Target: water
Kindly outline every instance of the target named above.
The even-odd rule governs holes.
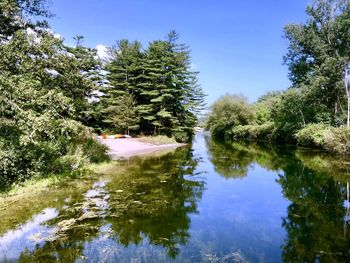
[[[183,147],[167,154],[118,162],[92,175],[40,191],[35,191],[0,201],[0,262],[6,262],[298,262],[350,262],[350,253],[349,162],[314,151],[299,150],[254,143],[218,143],[199,133],[192,147]]]

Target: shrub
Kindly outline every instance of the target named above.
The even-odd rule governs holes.
[[[227,132],[226,137],[237,139],[251,139],[266,140],[270,140],[272,134],[274,130],[274,125],[271,121],[261,125],[240,125],[235,127],[229,131]]]
[[[155,136],[140,136],[138,140],[145,143],[148,143],[156,145],[171,144],[176,143],[176,141],[173,137],[169,137],[164,135],[159,135]]]
[[[350,129],[346,127],[331,127],[324,124],[311,124],[296,133],[295,137],[297,137],[298,145],[307,146],[318,147],[323,149],[329,152],[345,155],[350,155]]]
[[[331,127],[327,125],[323,124],[312,124],[308,125],[304,128],[298,131],[295,135],[295,136],[297,140],[297,144],[303,146],[307,146],[323,148],[325,147],[325,138],[326,134],[330,132]]]
[[[350,153],[350,129],[347,127],[338,127],[336,128],[331,128],[330,132],[326,133],[324,139],[325,143],[324,148],[328,151],[344,155],[349,155]]]
[[[177,131],[173,133],[174,139],[175,137],[176,142],[181,143],[187,143],[191,141],[193,137],[193,131]]]
[[[109,159],[107,154],[108,148],[97,141],[89,130],[77,121],[65,121],[63,122],[56,122],[54,127],[45,126],[51,131],[49,140],[45,128],[43,132],[38,132],[31,137],[27,136],[23,133],[14,131],[8,136],[4,136],[0,131],[0,188],[5,189],[15,182],[20,182],[35,176],[40,176],[44,177],[53,174],[68,173],[76,170],[80,168],[85,164],[92,162],[101,162]],[[6,131],[3,128],[2,132]]]

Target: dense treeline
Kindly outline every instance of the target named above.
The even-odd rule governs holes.
[[[191,64],[188,47],[177,42],[179,36],[175,31],[171,31],[165,40],[158,40],[151,42],[145,50],[142,49],[141,43],[122,40],[108,50],[110,55],[105,68],[107,72],[107,86],[102,90],[104,94],[98,104],[105,129],[119,130],[127,133],[131,131],[146,134],[163,134],[174,137],[180,141],[188,141],[193,133],[193,128],[197,120],[196,114],[203,105],[204,99],[203,91],[197,83],[197,73],[191,71]]]
[[[188,47],[177,43],[178,34],[171,32],[166,40],[153,42],[143,51],[139,42],[120,41],[116,47],[110,48],[110,58],[107,62],[99,60],[96,50],[82,45],[84,39],[77,35],[75,47],[65,45],[62,38],[54,34],[45,20],[51,16],[45,5],[46,0],[2,0],[0,4],[0,181],[1,187],[7,187],[14,182],[36,176],[75,172],[86,163],[107,160],[107,149],[95,140],[95,132],[112,131],[134,131],[147,134],[163,134],[176,136],[180,140],[189,140],[196,120],[195,111],[203,102],[203,93],[197,83],[196,73],[190,71],[190,61]],[[97,94],[103,94],[102,99],[96,98]]]
[[[256,117],[221,127],[219,123],[222,119],[215,119],[214,123],[210,121],[210,117],[218,114],[218,109],[223,112],[225,108],[232,107],[237,108],[241,101],[237,99],[231,102],[229,107],[227,100],[222,98],[215,103],[212,109],[207,127],[214,134],[222,134],[228,138],[268,139],[289,142],[296,142],[302,145],[322,147],[327,150],[345,154],[350,154],[350,130],[344,127],[347,123],[348,99],[344,83],[345,78],[344,74],[350,61],[350,1],[338,0],[316,0],[306,10],[308,18],[306,22],[301,24],[290,24],[285,27],[285,37],[289,44],[288,51],[283,61],[289,67],[289,75],[292,85],[289,89],[283,92],[271,92],[263,96],[254,104],[245,103],[248,112]],[[236,111],[230,111],[231,114],[236,115]],[[222,104],[219,108],[217,104]]]

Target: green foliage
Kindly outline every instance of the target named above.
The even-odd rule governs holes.
[[[122,131],[129,135],[131,130],[139,130],[139,124],[140,118],[138,117],[138,113],[136,105],[136,102],[131,94],[127,93],[123,94],[115,98],[115,101],[111,102],[111,104],[101,111],[106,114],[104,116],[104,121],[110,124],[118,130],[116,131]]]
[[[186,130],[180,131],[175,131],[173,134],[176,141],[177,142],[182,143],[186,143],[191,142],[191,141],[193,138],[193,133],[192,129],[188,129],[186,132]]]
[[[330,132],[330,128],[328,125],[322,124],[311,124],[300,130],[295,134],[297,141],[298,144],[304,146],[324,147],[325,143],[325,138],[327,133]]]
[[[306,23],[300,24],[290,24],[285,27],[285,34],[286,38],[289,42],[288,52],[284,59],[290,70],[290,78],[293,83],[293,88],[303,88],[302,93],[306,100],[301,106],[309,109],[310,117],[316,121],[327,122],[334,125],[340,125],[344,123],[345,96],[343,86],[343,71],[345,63],[350,59],[349,46],[350,2],[341,0],[316,0],[312,5],[307,8],[308,19]]]
[[[273,114],[274,110],[276,106],[280,101],[282,92],[274,91],[276,92],[268,92],[264,95],[259,98],[255,104],[256,116],[256,123],[260,125],[265,123],[274,121]]]
[[[120,40],[115,47],[110,48],[111,60],[106,64],[106,69],[109,73],[107,77],[109,86],[103,89],[105,96],[101,98],[101,109],[108,108],[112,106],[118,99],[121,95],[129,94],[133,96],[137,110],[137,114],[140,118],[139,123],[139,132],[145,134],[162,134],[170,136],[185,131],[191,131],[195,125],[197,120],[196,114],[203,105],[204,97],[203,91],[197,83],[197,73],[190,70],[191,66],[188,47],[182,44],[176,43],[179,37],[176,32],[171,31],[166,40],[158,40],[151,42],[147,48],[143,51],[140,42],[130,42],[127,40]],[[109,123],[113,123],[107,115],[105,122]]]
[[[259,125],[241,125],[234,127],[231,131],[227,131],[226,136],[227,138],[236,139],[243,139],[264,140],[271,140],[271,137],[274,131],[275,127],[273,122],[266,122],[266,123]]]
[[[87,99],[97,86],[98,76],[98,64],[94,58],[95,51],[79,46],[75,48],[69,48],[64,45],[61,39],[56,37],[45,28],[38,28],[30,30],[20,27],[16,29],[11,23],[22,23],[24,16],[12,17],[8,25],[13,29],[13,34],[8,36],[8,40],[0,42],[0,117],[0,181],[1,187],[6,187],[18,180],[22,181],[33,176],[43,176],[54,173],[68,172],[76,170],[88,162],[101,160],[106,158],[106,148],[98,144],[89,130],[82,123],[85,119],[85,111],[89,105]],[[42,14],[38,9],[43,1],[16,1],[25,9],[29,8],[33,14]],[[16,12],[20,12],[21,7],[17,5]],[[11,9],[1,11],[12,13]],[[15,3],[9,1],[0,4]]]
[[[172,144],[176,143],[176,141],[174,138],[165,136],[163,135],[160,135],[156,136],[142,136],[138,138],[139,141],[152,144],[155,145]]]
[[[318,147],[323,149],[327,151],[343,155],[350,155],[350,129],[346,127],[331,127],[327,125],[321,124],[313,124],[307,126],[296,133],[297,143],[302,146],[309,146]]]
[[[277,127],[286,135],[291,136],[295,133],[295,131],[304,126],[307,122],[306,117],[307,117],[305,108],[304,97],[301,89],[289,89],[281,95],[281,98],[275,106],[272,112],[273,117]]]
[[[224,136],[226,132],[230,130],[234,127],[240,125],[246,125],[252,123],[254,119],[254,111],[252,106],[248,103],[246,98],[239,95],[225,95],[217,100],[211,107],[211,112],[209,115],[206,126],[206,129],[211,131],[213,136],[222,137]]]
[[[45,8],[46,0],[2,0],[0,3],[0,40],[7,39],[13,35],[16,31],[29,28],[34,28],[37,26],[41,27],[46,26],[46,22],[37,20],[38,21],[33,21],[28,18],[32,19],[38,17],[42,18],[51,16],[50,12]]]
[[[348,155],[350,154],[350,129],[346,127],[338,127],[336,128],[332,128],[330,133],[325,134],[325,145],[324,147],[327,151],[337,153],[337,154]]]

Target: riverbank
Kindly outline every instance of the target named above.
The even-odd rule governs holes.
[[[157,141],[144,138],[124,138],[122,139],[99,139],[100,142],[105,145],[109,148],[109,155],[113,160],[129,158],[134,156],[148,154],[169,149],[180,147],[184,146],[186,144],[176,143],[170,143],[164,142],[166,143],[161,144],[161,142],[157,143]]]
[[[130,138],[116,139],[99,139],[99,142],[108,147],[109,149],[108,153],[112,160],[119,160],[126,159],[137,156],[158,155],[163,155],[179,147],[185,146],[186,144],[177,143],[170,138],[164,140],[163,136],[153,136],[151,137]],[[12,196],[22,196],[31,193],[36,193],[46,191],[52,186],[59,185],[83,177],[86,179],[96,173],[103,173],[111,167],[115,167],[112,163],[104,162],[99,164],[88,164],[74,171],[61,174],[56,174],[50,175],[44,178],[40,177],[37,177],[26,180],[25,182],[13,184],[7,191],[0,193],[0,198]]]
[[[347,126],[334,127],[324,124],[310,124],[300,129],[287,132],[282,129],[276,127],[275,123],[270,122],[260,125],[238,125],[224,132],[224,139],[228,141],[235,140],[267,141],[282,144],[291,144],[298,146],[314,149],[319,149],[329,153],[344,156],[350,156],[350,130]]]

